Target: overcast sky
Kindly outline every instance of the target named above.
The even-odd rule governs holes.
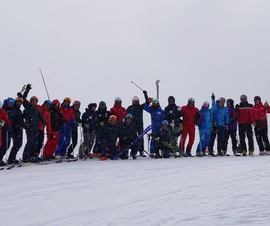
[[[142,92],[130,83],[133,81],[148,91],[150,96],[156,96],[155,81],[160,78],[160,99],[162,108],[167,105],[167,99],[168,95],[174,95],[178,105],[185,105],[188,97],[192,96],[196,99],[196,104],[199,108],[204,100],[209,100],[212,91],[219,97],[233,98],[238,103],[240,94],[246,94],[252,104],[254,95],[260,95],[264,101],[269,98],[270,44],[270,0],[163,0],[32,0],[0,0],[0,62],[1,88],[0,99],[10,96],[15,96],[23,84],[32,83],[33,87],[30,95],[37,95],[42,103],[47,98],[39,71],[41,67],[46,81],[51,99],[69,97],[73,100],[81,100],[84,106],[91,102],[106,101],[108,106],[112,106],[115,97],[120,96],[123,100],[123,104],[126,108],[131,102],[131,98],[136,95],[143,99]]]

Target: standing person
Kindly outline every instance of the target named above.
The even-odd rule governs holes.
[[[135,127],[137,132],[137,136],[141,134],[144,128],[143,121],[143,111],[145,104],[146,103],[140,104],[140,99],[136,96],[135,95],[132,99],[132,105],[130,105],[127,109],[127,113],[132,115],[132,123],[133,123]],[[140,156],[142,157],[146,157],[146,155],[144,153],[144,139],[142,138],[141,137],[140,142],[141,146],[139,148]]]
[[[200,118],[198,127],[199,129],[200,140],[199,143],[197,147],[196,155],[200,157],[205,156],[206,156],[206,149],[209,145],[212,127],[212,111],[213,110],[209,109],[209,102],[207,101],[205,101],[202,106],[199,112],[200,114]]]
[[[31,84],[28,84],[24,93],[23,94],[19,93],[17,94],[18,96],[23,98],[23,104],[24,108],[23,115],[25,123],[27,140],[23,153],[23,162],[39,162],[39,160],[34,154],[35,149],[38,139],[38,124],[40,120],[45,126],[46,122],[43,116],[37,108],[38,99],[36,96],[32,96],[28,102],[27,98],[29,92],[32,88]]]
[[[99,132],[100,130],[98,128],[103,126],[108,123],[109,119],[110,115],[111,117],[111,112],[107,110],[106,102],[102,101],[100,101],[98,109],[96,112],[96,114],[98,122],[98,127],[96,131],[96,137],[95,144],[93,150],[93,157],[99,157],[101,153],[100,150],[100,144],[99,146],[101,139],[100,141],[100,136]]]
[[[76,101],[78,100],[74,101],[72,106],[70,107],[73,109],[75,117],[75,122],[73,123],[72,130],[72,144],[69,146],[67,154],[67,157],[72,158],[74,158],[74,154],[73,153],[76,146],[78,142],[78,127],[81,122],[81,115],[80,108],[81,104],[80,101]]]
[[[226,103],[229,115],[229,125],[228,130],[225,130],[225,151],[227,152],[228,143],[229,137],[231,137],[232,145],[232,150],[234,155],[236,155],[238,147],[237,146],[238,141],[237,140],[236,136],[237,132],[237,123],[236,114],[236,110],[234,106],[234,101],[231,99],[227,99]]]
[[[115,98],[114,105],[110,110],[111,114],[116,116],[118,121],[118,125],[122,124],[123,120],[125,117],[127,113],[126,109],[123,107],[122,106],[122,99],[120,97],[116,97],[118,98]]]
[[[248,103],[246,95],[241,95],[240,98],[240,104],[236,104],[236,116],[238,121],[239,129],[239,133],[240,143],[241,149],[239,154],[241,154],[244,156],[248,155],[247,154],[247,147],[245,139],[247,135],[249,151],[249,155],[253,155],[254,149],[254,144],[253,135],[252,124],[254,120],[253,117],[252,113],[252,109],[253,105],[249,103]]]
[[[133,159],[136,159],[137,156],[136,155],[141,145],[141,140],[136,140],[137,134],[137,129],[135,125],[134,123],[133,125],[133,117],[131,114],[127,114],[124,122],[120,127],[119,136],[120,150],[118,150],[122,153],[119,157],[122,159],[128,159],[128,153],[129,149],[131,149],[131,153],[130,153]]]
[[[50,100],[46,100],[42,105],[43,106],[37,105],[37,108],[43,116],[46,121],[46,125],[44,125],[41,121],[39,121],[38,126],[38,137],[37,144],[35,148],[35,152],[34,153],[37,158],[39,157],[40,153],[41,150],[44,144],[44,134],[45,126],[46,126],[46,130],[47,134],[49,134],[51,133],[51,129],[50,114],[49,110],[52,103]],[[42,155],[41,157],[43,157]]]
[[[82,121],[83,135],[84,141],[82,145],[80,147],[79,153],[79,157],[82,158],[91,157],[91,151],[94,144],[95,138],[95,132],[98,125],[98,122],[96,114],[96,110],[97,104],[95,103],[90,103],[86,109],[82,116]]]
[[[228,130],[229,121],[229,117],[228,110],[224,105],[226,100],[222,97],[218,99],[218,105],[216,105],[216,103],[214,95],[212,95],[212,101],[213,121],[213,128],[211,132],[211,137],[210,139],[208,151],[209,151],[209,155],[214,156],[214,152],[213,148],[214,146],[214,142],[217,135],[217,147],[218,151],[217,155],[220,156],[226,156],[225,145],[225,130]]]
[[[194,98],[190,97],[186,106],[183,106],[181,109],[181,114],[183,118],[183,130],[180,141],[180,156],[184,155],[186,157],[190,157],[192,156],[191,151],[194,141],[195,137],[195,126],[200,118],[200,114],[198,108],[195,107],[195,102]],[[188,134],[189,136],[189,141],[185,151],[185,142]]]
[[[15,100],[13,108],[12,121],[11,127],[12,135],[13,145],[10,152],[8,159],[8,164],[15,164],[19,163],[19,160],[16,159],[16,156],[18,152],[22,145],[23,141],[23,131],[24,125],[23,114],[20,108],[23,102],[23,98],[18,97]]]
[[[58,146],[55,153],[55,158],[57,159],[61,159],[65,157],[68,146],[70,145],[71,137],[73,123],[75,123],[75,117],[73,109],[70,106],[71,100],[69,97],[65,97],[67,98],[64,98],[63,102],[59,110],[62,115],[63,119],[63,123],[60,129],[59,135],[59,139]]]
[[[260,156],[265,154],[270,155],[270,146],[268,136],[267,114],[268,113],[270,113],[270,108],[267,102],[263,105],[259,96],[255,96],[254,99],[254,105],[252,109],[252,114],[254,121],[253,123],[255,132],[256,140],[259,147],[259,151]]]
[[[150,144],[150,157],[153,158],[157,158],[161,157],[159,153],[160,152],[156,153],[154,152],[156,151],[154,138],[159,131],[161,127],[162,124],[161,124],[164,119],[164,110],[160,107],[159,102],[159,100],[157,99],[148,98],[147,91],[144,91],[144,94],[147,101],[145,104],[144,109],[146,112],[150,113],[151,117],[152,132],[152,136]],[[151,102],[151,106],[150,104]]]
[[[0,102],[0,139],[0,166],[3,166],[7,164],[3,161],[3,157],[5,156],[7,149],[7,132],[9,129],[11,125],[10,121],[9,120],[8,116],[5,110],[3,109],[2,108],[3,105],[1,101]]]
[[[51,133],[47,133],[47,141],[44,147],[43,155],[43,159],[46,160],[50,160],[54,159],[54,155],[56,150],[57,145],[59,141],[59,132],[63,122],[63,118],[62,115],[59,110],[60,105],[60,101],[57,99],[56,99],[52,101],[52,104],[50,108],[50,120],[51,126],[50,124],[51,129]]]

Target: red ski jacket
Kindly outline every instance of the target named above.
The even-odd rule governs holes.
[[[241,103],[238,105],[236,105],[236,117],[238,121],[239,124],[250,124],[254,122],[254,121],[252,113],[252,109],[253,105],[248,103]]]
[[[71,107],[67,107],[63,105],[62,105],[59,110],[63,117],[63,119],[65,122],[69,122],[73,121],[73,122],[75,121],[75,117],[73,109]]]
[[[186,126],[190,126],[194,127],[196,125],[196,121],[200,118],[197,118],[199,114],[199,112],[198,108],[195,108],[197,107],[186,105],[188,106],[183,106],[181,109],[181,113],[183,117],[183,124],[184,128]]]
[[[252,114],[253,118],[256,123],[256,127],[258,128],[267,127],[267,113],[270,113],[270,106],[265,106],[261,103],[257,104],[259,105],[254,105],[252,109]]]
[[[51,127],[50,112],[46,109],[43,107],[39,105],[37,105],[38,110],[40,111],[46,121],[46,129],[48,134],[51,133]],[[44,130],[45,126],[40,120],[38,124],[38,129],[40,130]]]
[[[6,112],[4,109],[0,109],[0,121],[3,121],[1,120],[5,121],[5,125],[6,127],[10,127],[11,125],[10,121]]]
[[[117,117],[117,119],[118,123],[122,123],[122,121],[125,117],[127,113],[126,109],[124,107],[120,106],[117,106],[115,103],[114,108],[113,106],[110,110],[111,113]]]

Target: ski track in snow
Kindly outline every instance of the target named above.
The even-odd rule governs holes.
[[[1,180],[0,209],[1,225],[28,225],[32,226],[47,225],[192,225],[270,225],[270,181],[269,166],[270,156],[254,158],[229,156],[231,157],[201,158],[160,159],[140,158],[136,160],[98,161],[93,160],[25,167],[0,172]]]

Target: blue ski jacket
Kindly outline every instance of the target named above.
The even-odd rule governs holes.
[[[150,104],[148,103],[146,103],[143,109],[149,113],[150,113],[151,117],[152,133],[152,134],[156,134],[159,131],[161,127],[161,123],[164,119],[164,112],[159,105],[157,108],[150,107]]]

